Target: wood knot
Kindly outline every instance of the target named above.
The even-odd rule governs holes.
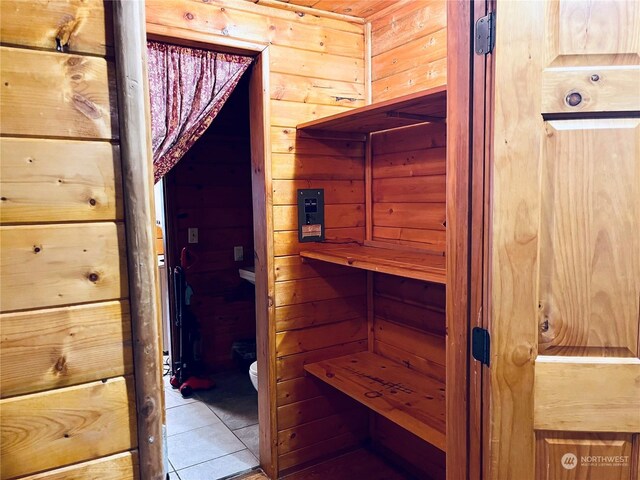
[[[533,351],[530,345],[517,345],[513,350],[511,357],[513,364],[517,366],[523,366],[533,360]]]
[[[66,358],[64,355],[59,357],[54,365],[53,370],[54,368],[54,373],[63,375],[67,373],[68,369]]]
[[[565,98],[565,102],[568,106],[573,107],[575,107],[579,105],[582,101],[582,95],[578,92],[570,92]]]
[[[67,49],[72,35],[79,25],[79,21],[74,17],[70,15],[66,15],[63,20],[63,23],[59,27],[56,33],[55,42],[56,40],[56,50],[64,53]]]
[[[194,19],[194,15],[190,12],[186,12],[184,16],[187,20],[192,20]]]
[[[82,59],[81,57],[76,56],[72,56],[68,58],[66,62],[67,66],[71,67],[75,67],[81,63]]]
[[[91,101],[85,97],[79,94],[74,93],[72,99],[75,108],[88,118],[94,120],[96,120],[102,117],[102,114],[97,106]]]
[[[151,416],[155,411],[156,410],[155,405],[153,401],[149,399],[147,399],[144,404],[140,411],[143,417],[147,418]]]
[[[95,283],[99,280],[99,276],[97,273],[93,272],[88,275],[88,279],[92,282]]]
[[[0,196],[0,201],[7,201],[7,197],[2,196],[1,198]]]
[[[89,204],[92,206],[96,206],[97,202],[95,199],[92,198],[89,200]]]
[[[40,253],[42,249],[41,246],[34,246],[33,250],[35,254]]]

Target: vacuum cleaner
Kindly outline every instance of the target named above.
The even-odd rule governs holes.
[[[215,387],[215,382],[208,378],[195,375],[197,369],[197,346],[200,341],[198,323],[190,308],[193,289],[187,284],[184,269],[187,257],[185,250],[181,256],[182,266],[175,267],[172,273],[173,279],[175,306],[175,316],[174,320],[179,336],[179,359],[173,362],[172,376],[169,381],[172,387],[179,390],[183,397],[189,397],[197,390],[205,390]]]

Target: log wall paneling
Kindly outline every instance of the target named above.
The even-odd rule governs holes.
[[[2,42],[6,44],[55,50],[58,44],[70,53],[86,53],[103,56],[113,55],[112,20],[109,2],[101,0],[72,0],[48,2],[35,8],[20,0],[4,0],[0,3],[1,31]]]
[[[112,480],[137,480],[140,478],[138,474],[138,455],[137,451],[131,451],[110,456],[42,473],[23,477],[22,480],[84,480],[89,479]]]
[[[0,96],[2,133],[6,135],[26,134],[44,137],[71,137],[93,139],[112,139],[118,136],[114,72],[113,63],[103,58],[6,47],[0,47],[0,57],[2,61],[0,68]]]
[[[2,368],[0,372],[0,389],[2,397],[11,396],[45,390],[118,376],[131,374],[133,369],[129,306],[126,300],[66,307],[0,314],[0,324],[2,331],[0,357]]]
[[[138,479],[137,436],[130,305],[124,227],[124,210],[115,75],[111,2],[66,0],[32,3],[8,0],[0,4],[0,89],[0,155],[1,291],[0,387],[2,478],[57,479],[103,478]]]
[[[446,1],[442,0],[397,2],[397,5],[383,12],[371,20],[372,34],[372,93],[374,102],[381,101],[407,94],[446,84],[447,66]]]
[[[5,137],[0,144],[0,193],[1,197],[0,223],[35,223],[39,222],[123,220],[119,146],[104,142],[68,141]]]
[[[0,241],[3,247],[0,256],[3,283],[0,287],[0,308],[4,311],[115,299],[126,297],[128,289],[127,285],[126,260],[122,255],[125,250],[124,228],[122,224],[110,223],[89,223],[85,224],[60,224],[29,226],[0,226]]]
[[[97,382],[41,393],[1,400],[2,422],[0,426],[2,462],[1,468],[2,478],[11,478],[121,452],[135,447],[137,441],[134,398],[128,393],[133,391],[132,377],[121,377],[103,382]]]

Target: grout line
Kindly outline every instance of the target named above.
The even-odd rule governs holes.
[[[223,455],[217,457],[200,462],[195,463],[191,465],[184,467],[179,470],[175,470],[176,475],[181,471],[195,466],[214,461],[221,459],[245,450],[250,453],[253,457],[257,459],[249,449],[245,447]],[[230,474],[221,478],[227,478],[228,476],[235,475],[244,471],[242,470],[235,473]],[[248,467],[248,469],[252,469],[257,467]]]

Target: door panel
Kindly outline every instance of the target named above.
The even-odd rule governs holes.
[[[537,435],[536,443],[538,460],[537,465],[541,480],[625,480],[630,478],[632,473],[632,435],[624,435],[590,434],[586,433],[576,434],[568,434],[540,431]]]
[[[607,432],[640,432],[640,382],[638,382],[638,370],[640,359],[587,358],[583,357],[550,357],[538,356],[536,361],[534,399],[534,428],[544,430]]]
[[[637,64],[640,47],[640,3],[635,0],[548,0],[540,3],[536,8],[545,8],[544,16],[546,27],[546,36],[540,35],[537,40],[546,38],[546,57],[544,61],[546,66],[577,65],[581,66]],[[589,57],[592,61],[587,60],[583,57]]]
[[[637,157],[640,147],[640,119],[553,120],[544,125],[540,188],[539,319],[539,353],[548,355],[613,356],[638,356],[638,323],[640,279],[640,163]]]
[[[514,2],[497,0],[495,110],[491,172],[490,325],[492,340],[490,413],[490,478],[510,480],[638,480],[640,411],[640,2],[575,0]]]

